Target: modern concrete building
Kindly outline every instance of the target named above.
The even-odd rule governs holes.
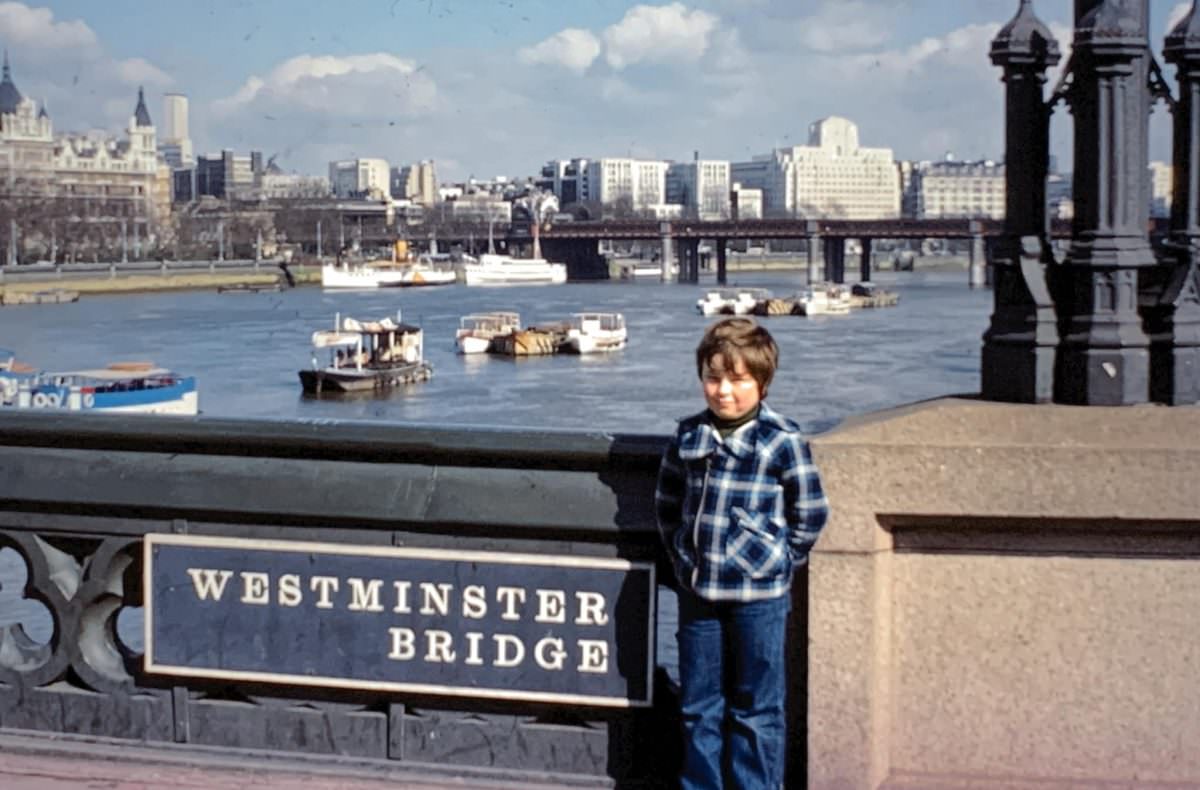
[[[870,219],[893,218],[900,216],[900,178],[891,149],[860,147],[857,126],[849,120],[838,117],[828,117],[810,125],[808,144],[777,149],[771,153],[754,157],[751,162],[735,163],[732,167],[731,179],[751,188],[760,188],[764,191],[765,211],[768,216],[818,217],[849,219]]]
[[[763,219],[763,194],[761,189],[746,187],[736,181],[731,187],[730,198],[731,207],[736,208],[736,213],[730,213],[738,219]]]
[[[361,198],[382,199],[390,195],[389,179],[390,175],[389,165],[386,160],[375,158],[361,158],[337,161],[329,163],[329,180],[334,196],[341,198]]]
[[[163,104],[163,129],[160,138],[158,150],[172,168],[190,167],[195,161],[192,143],[189,132],[189,107],[187,95],[178,93],[169,93],[164,95]]]
[[[1149,172],[1148,181],[1150,188],[1150,216],[1162,218],[1170,215],[1172,200],[1172,166],[1168,163],[1152,160],[1149,164]]]
[[[619,214],[624,212],[651,213],[659,216],[666,212],[666,174],[669,163],[658,160],[642,160],[630,158],[578,158],[570,160],[551,160],[543,168],[534,186],[554,194],[564,208],[574,204],[590,203],[601,207],[606,215]]]
[[[907,179],[901,165],[901,182],[908,182],[904,202],[912,211],[911,216],[918,219],[956,218],[964,217],[1002,219],[1005,213],[1005,165],[988,160],[969,162],[956,160],[948,155],[945,161],[912,163]]]
[[[429,207],[439,201],[438,184],[434,160],[423,160],[419,162],[391,169],[390,196],[395,199],[406,200]]]
[[[669,163],[665,178],[665,203],[683,206],[683,215],[704,220],[714,220],[728,218],[730,211],[730,163],[726,160],[702,160],[697,156],[690,162]]]

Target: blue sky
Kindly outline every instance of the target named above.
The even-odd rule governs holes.
[[[25,94],[47,101],[57,129],[120,128],[132,110],[137,85],[145,85],[151,116],[161,117],[163,92],[185,92],[191,99],[192,136],[198,151],[261,149],[289,171],[323,173],[329,159],[373,155],[398,163],[433,157],[444,179],[533,174],[547,158],[631,155],[675,160],[701,156],[739,160],[783,144],[804,143],[810,122],[837,113],[858,122],[863,145],[891,147],[902,158],[937,158],[949,150],[963,158],[1002,157],[1002,85],[987,58],[988,41],[1017,8],[1016,0],[695,0],[638,4],[621,0],[198,0],[187,2],[57,0],[46,3],[0,2],[0,40],[10,51],[17,85]],[[1069,46],[1071,0],[1037,0],[1037,11]],[[1168,21],[1187,7],[1176,0],[1151,0],[1152,42],[1158,50]],[[1069,124],[1056,115],[1056,152],[1069,159]],[[1166,157],[1165,111],[1154,115],[1156,157]]]

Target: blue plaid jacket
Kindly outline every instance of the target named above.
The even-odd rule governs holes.
[[[804,563],[828,516],[828,504],[808,446],[795,423],[761,403],[758,417],[723,440],[705,412],[682,420],[661,461],[656,493],[657,524],[681,586],[710,601],[753,601],[781,596],[789,590],[794,567]]]

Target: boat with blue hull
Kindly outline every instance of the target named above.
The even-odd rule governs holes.
[[[149,363],[115,363],[106,368],[63,372],[37,371],[15,361],[13,353],[0,350],[0,409],[23,409],[45,411],[60,410],[99,413],[132,413],[194,415],[198,413],[198,396],[195,379]]]

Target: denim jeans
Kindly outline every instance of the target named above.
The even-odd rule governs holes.
[[[791,595],[756,602],[708,602],[684,590],[679,593],[679,662],[682,716],[685,742],[681,786],[684,790],[722,788],[741,790],[776,789],[782,785],[786,739],[785,708],[786,685],[785,642]]]

